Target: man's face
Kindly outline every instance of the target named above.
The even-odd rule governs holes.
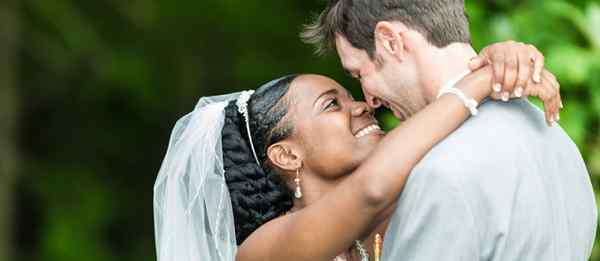
[[[347,72],[354,78],[359,80],[366,100],[368,105],[375,109],[382,105],[392,110],[395,116],[401,120],[405,120],[424,107],[421,91],[417,86],[416,69],[412,59],[408,58],[404,61],[400,62],[385,54],[379,53],[383,48],[377,48],[375,55],[376,61],[372,60],[366,51],[355,48],[345,37],[338,35],[336,38],[336,48],[342,65]]]

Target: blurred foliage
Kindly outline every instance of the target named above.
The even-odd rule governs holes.
[[[281,75],[298,72],[313,72],[331,76],[360,96],[359,86],[343,74],[336,57],[318,58],[313,55],[311,47],[301,43],[297,35],[304,23],[323,7],[324,0],[289,1],[189,0],[170,1],[162,0],[126,1],[22,0],[22,32],[19,53],[20,86],[19,149],[24,162],[17,188],[17,260],[73,261],[78,260],[155,260],[152,207],[152,186],[166,148],[169,132],[176,119],[191,110],[198,97],[254,88]],[[600,115],[600,1],[496,0],[467,1],[467,10],[471,18],[474,47],[480,48],[490,43],[510,39],[535,44],[546,56],[546,66],[560,78],[565,107],[560,123],[578,145],[587,162],[596,192],[600,193],[600,137],[598,130]],[[391,127],[396,123],[388,113],[380,113],[385,125]],[[600,261],[600,240],[591,260]]]

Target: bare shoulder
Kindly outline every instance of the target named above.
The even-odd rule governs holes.
[[[255,231],[238,247],[238,251],[236,255],[236,261],[258,261],[271,260],[272,249],[277,246],[276,242],[288,231],[288,226],[292,221],[294,214],[289,214],[274,219],[261,226]]]

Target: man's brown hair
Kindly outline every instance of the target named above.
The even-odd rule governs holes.
[[[400,21],[410,28],[419,32],[432,44],[441,48],[455,42],[470,43],[470,36],[468,19],[465,13],[464,0],[330,0],[327,6],[312,24],[307,25],[301,35],[304,42],[315,45],[317,54],[322,54],[335,49],[335,34],[341,34],[355,47],[366,51],[372,57],[375,50],[374,32],[376,24],[381,21]]]

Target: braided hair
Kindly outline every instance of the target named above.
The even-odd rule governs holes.
[[[261,225],[283,214],[291,209],[293,205],[292,193],[281,176],[270,165],[266,153],[269,146],[290,136],[293,130],[291,125],[281,121],[288,112],[289,98],[284,98],[289,89],[291,83],[298,75],[290,75],[272,81],[258,88],[248,102],[249,123],[253,142],[258,159],[261,164],[257,165],[251,150],[244,118],[238,111],[235,101],[230,102],[225,109],[225,121],[222,133],[222,147],[226,182],[230,193],[234,216],[236,237],[239,246],[245,239]]]

